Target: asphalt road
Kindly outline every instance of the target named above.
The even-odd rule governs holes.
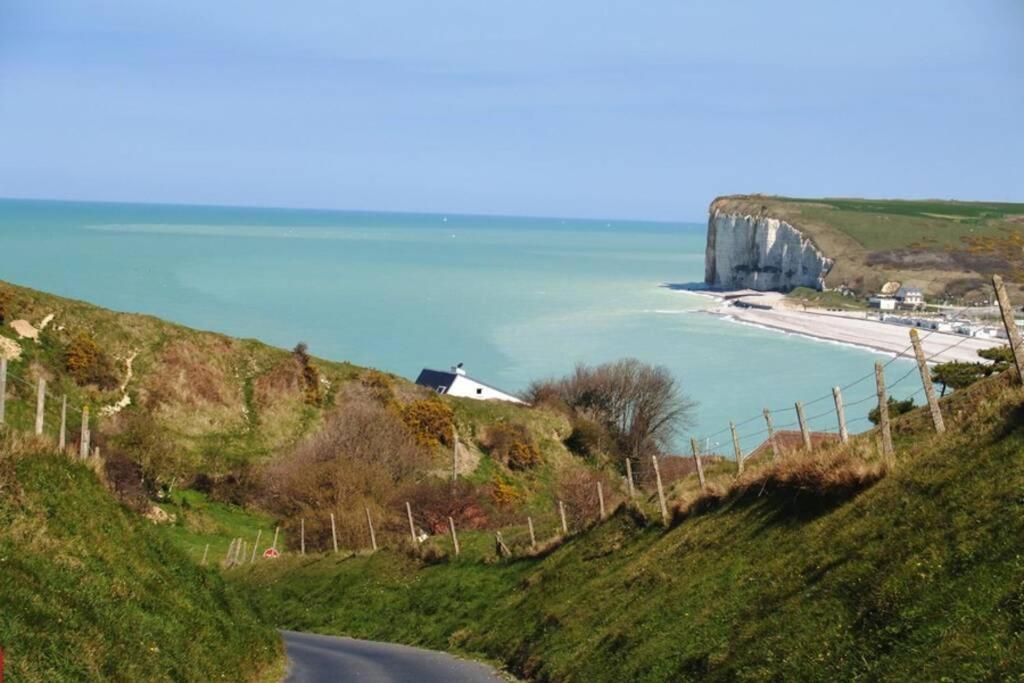
[[[281,631],[291,664],[287,682],[292,683],[434,683],[501,683],[502,679],[490,668],[482,664],[457,659],[448,654],[401,645],[289,631]]]

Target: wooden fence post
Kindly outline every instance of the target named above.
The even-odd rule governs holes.
[[[368,526],[372,550],[375,552],[378,550],[378,547],[376,539],[370,511],[368,507],[364,507]]]
[[[453,545],[454,552],[456,556],[460,555],[460,548],[458,540],[457,535],[455,524],[453,519],[450,515],[448,518]]]
[[[336,555],[338,551],[337,535],[336,532],[335,517],[333,512],[330,513],[332,536],[333,546],[333,550]]]
[[[45,390],[46,382],[44,378],[39,378],[37,385],[36,417],[35,420],[35,435],[42,435],[44,424]]]
[[[945,432],[945,427],[939,404],[936,396],[917,328],[910,329],[910,336],[923,386],[936,433],[941,433]]]
[[[666,527],[668,524],[668,514],[663,487],[657,460],[657,456],[652,456],[652,462],[656,478],[656,482],[660,508],[663,523]]]
[[[841,443],[848,443],[849,437],[845,416],[842,394],[839,385],[833,388],[833,394],[837,416],[839,434]]]
[[[534,549],[536,548],[536,539],[533,521],[532,517],[528,516],[528,526],[530,535],[531,543],[531,548]]]
[[[736,427],[734,423],[730,421],[730,429],[734,450],[734,454],[737,464],[737,475],[742,474],[744,469],[743,456]]]
[[[261,538],[262,530],[258,528],[257,536],[253,546],[252,552],[250,560],[250,564],[254,563],[258,552],[259,542]]]
[[[770,410],[767,408],[763,408],[763,415],[766,423],[768,435],[768,440],[772,449],[772,458],[774,459],[783,455],[783,453],[775,433],[773,419]]]
[[[5,424],[6,385],[7,373],[7,358],[0,356],[0,424]]]
[[[597,491],[599,503],[600,518],[604,518],[606,513],[605,510],[605,505],[603,493],[602,486],[601,482],[597,482]]]
[[[628,493],[631,500],[635,497],[635,490],[634,481],[630,458],[627,455],[626,462],[626,474]]]
[[[568,531],[567,520],[563,500],[558,500],[559,507],[559,511],[563,535],[568,535]]]
[[[58,440],[58,446],[60,451],[64,453],[66,446],[66,425],[67,403],[67,397],[65,394],[62,398],[60,425]]]
[[[699,447],[696,438],[691,437],[690,441],[694,459],[696,471],[698,475],[701,491],[706,490],[706,484],[705,475],[703,469],[702,460],[700,456]]]
[[[412,542],[414,547],[418,545],[418,541],[417,536],[415,532],[415,528],[410,504],[407,500],[406,504],[406,508],[409,525],[409,528]]]
[[[452,467],[452,483],[453,488],[457,482],[458,449],[458,435],[456,430],[453,425]]]
[[[886,460],[892,462],[893,448],[889,418],[889,411],[887,389],[884,377],[884,369],[882,363],[876,361],[875,366],[876,389],[878,400],[879,418],[879,422],[881,429],[883,454]]]
[[[805,414],[804,407],[802,401],[797,401],[795,404],[804,449],[809,453],[812,449],[812,444],[811,437]]]
[[[208,553],[210,545],[211,544],[207,543],[204,548],[204,550],[201,562],[201,566],[206,566],[207,564]]]
[[[278,539],[279,533],[279,526],[275,526],[275,530],[273,542],[272,547],[275,550],[277,550],[276,546],[277,546]]]
[[[229,545],[227,552],[225,556],[224,562],[229,565],[231,560],[235,542],[236,539],[232,539]]]
[[[245,563],[246,556],[248,551],[248,544],[245,540],[241,540],[241,551],[239,555],[239,560],[238,564],[241,565]]]
[[[300,518],[300,554],[305,556],[305,545],[304,522],[304,518]]]
[[[89,449],[89,410],[88,406],[83,406],[81,415],[82,415],[79,455],[80,458],[84,460],[88,457]]]
[[[1012,355],[1017,372],[1018,381],[1024,381],[1024,348],[1020,332],[1017,328],[1013,310],[1001,276],[994,274],[992,280]]]

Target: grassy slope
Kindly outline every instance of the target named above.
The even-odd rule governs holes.
[[[0,445],[0,641],[7,658],[7,681],[109,680],[254,680],[282,654],[274,631],[260,622],[250,607],[215,571],[201,569],[153,529],[150,523],[116,505],[90,470],[63,457],[37,454],[12,456],[10,439]]]
[[[542,559],[490,564],[469,558],[427,567],[388,552],[372,557],[298,559],[244,570],[239,574],[272,619],[282,626],[455,648],[509,662],[515,670],[542,680],[809,680],[892,679],[943,680],[1015,679],[1024,674],[1024,559],[1019,546],[1024,533],[1024,392],[1001,381],[946,405],[954,431],[943,438],[927,434],[920,412],[900,420],[897,470],[852,500],[826,504],[798,491],[754,490],[683,521],[667,532],[622,513]]]
[[[711,207],[753,215],[765,214],[786,220],[810,237],[825,254],[837,260],[827,279],[829,286],[845,284],[867,293],[877,289],[886,279],[916,283],[934,296],[946,292],[957,297],[978,289],[980,283],[997,270],[1020,285],[1024,282],[1024,260],[1014,257],[1024,239],[1024,204],[1015,203],[841,199],[805,199],[755,195],[739,195],[716,198]],[[892,255],[906,252],[913,255],[892,260]],[[888,258],[888,262],[878,263],[879,255]]]
[[[255,341],[195,330],[145,315],[120,313],[0,281],[0,298],[7,299],[7,324],[0,326],[0,335],[17,341],[23,351],[22,358],[9,364],[8,422],[21,429],[30,429],[34,415],[35,377],[46,376],[51,395],[67,394],[71,405],[91,404],[95,417],[98,407],[116,402],[122,394],[117,389],[105,392],[77,386],[63,369],[63,350],[72,332],[88,330],[116,363],[118,376],[124,379],[126,357],[135,352],[132,381],[126,387],[133,404],[117,416],[102,418],[94,433],[117,434],[126,418],[138,410],[156,419],[179,451],[187,454],[187,471],[219,474],[273,456],[316,429],[346,383],[357,381],[365,369],[348,363],[314,359],[314,364],[329,387],[324,407],[305,405],[303,391],[290,352]],[[561,442],[570,429],[564,416],[511,404],[444,398],[454,409],[459,433],[473,455],[480,458],[480,471],[473,476],[482,483],[497,475],[515,484],[529,497],[549,486],[556,471],[572,459]],[[545,457],[545,465],[527,477],[495,467],[474,442],[489,424],[504,420],[523,423],[531,429]],[[37,325],[48,314],[56,316],[37,342],[18,339],[9,322],[21,318]],[[402,378],[393,377],[396,392],[406,398],[432,395]],[[52,437],[56,432],[60,409],[50,402],[46,431]],[[71,410],[68,424],[72,434],[78,433],[79,417]],[[448,468],[448,456],[438,455],[438,467]]]

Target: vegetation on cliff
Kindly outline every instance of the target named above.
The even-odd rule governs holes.
[[[969,301],[990,299],[988,285],[992,274],[1002,274],[1017,295],[1024,281],[1024,203],[846,199],[813,199],[755,195],[736,195],[716,198],[711,206],[712,210],[756,216],[768,216],[788,222],[813,241],[816,247],[835,262],[826,279],[826,286],[833,288],[844,285],[861,294],[875,293],[885,281],[909,282],[921,287],[930,296]]]

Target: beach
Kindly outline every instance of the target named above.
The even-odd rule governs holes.
[[[864,313],[818,310],[803,310],[786,306],[783,294],[772,292],[749,293],[748,302],[769,308],[747,308],[735,305],[733,297],[744,295],[744,292],[720,292],[706,295],[715,302],[703,311],[736,322],[803,336],[866,348],[882,353],[914,357],[910,347],[910,327],[866,318]],[[923,350],[930,363],[958,362],[977,362],[981,360],[976,353],[980,350],[1006,344],[1004,340],[969,337],[920,329]]]

